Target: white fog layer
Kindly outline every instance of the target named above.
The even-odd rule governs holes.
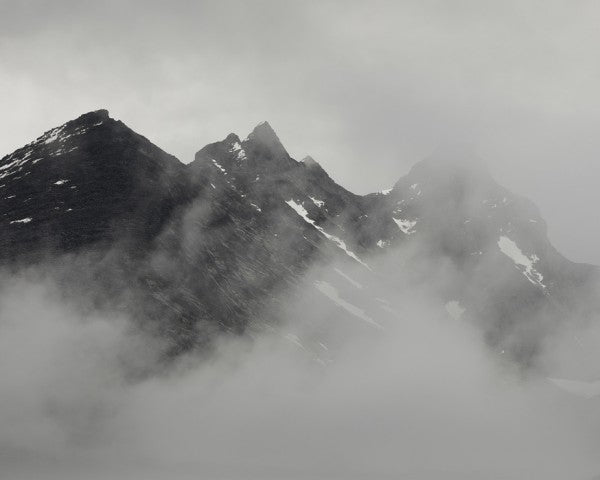
[[[339,345],[339,332],[345,337],[334,358],[321,363],[296,340],[309,335],[315,330],[316,307],[307,308],[302,296],[288,305],[288,315],[307,319],[281,328],[281,334],[264,335],[254,340],[223,340],[209,362],[188,355],[166,373],[148,378],[128,378],[126,373],[138,363],[153,362],[154,347],[127,327],[127,320],[92,313],[83,315],[43,282],[20,279],[4,283],[0,295],[0,344],[1,448],[2,478],[91,479],[230,478],[234,479],[333,478],[488,479],[556,478],[591,479],[600,469],[596,446],[600,438],[600,404],[563,391],[559,381],[523,376],[508,362],[490,354],[473,327],[424,304],[436,303],[421,292],[406,292],[397,301],[388,301],[395,315],[380,320],[385,328],[367,336],[359,325],[330,333],[329,342]],[[344,306],[335,314],[343,325],[357,321],[356,314]],[[369,285],[358,264],[348,275]],[[394,299],[393,290],[379,290],[378,295]],[[284,332],[293,331],[286,342]]]

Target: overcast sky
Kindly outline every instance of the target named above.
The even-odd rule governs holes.
[[[415,162],[449,139],[471,143],[488,164],[500,183],[535,200],[549,224],[551,241],[571,259],[600,264],[600,221],[597,216],[600,142],[600,54],[600,3],[591,1],[362,1],[168,1],[0,0],[0,156],[26,144],[44,131],[90,110],[103,108],[186,163],[202,145],[224,138],[231,130],[245,137],[254,125],[265,119],[271,123],[294,158],[311,154],[344,186],[360,194],[387,188]]]

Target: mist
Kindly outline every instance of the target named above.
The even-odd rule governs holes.
[[[0,0],[0,158],[36,138],[39,142],[2,166],[3,188],[26,186],[27,198],[4,193],[6,242],[20,258],[4,258],[0,271],[0,480],[182,479],[265,480],[435,479],[596,480],[600,478],[600,326],[596,269],[568,261],[600,264],[597,175],[599,106],[597,53],[599,5],[593,2],[536,1],[238,1]],[[277,130],[265,145],[295,169],[285,178],[265,167],[236,183],[208,150],[189,171],[112,118],[118,118],[188,165],[202,146],[239,131],[236,154],[224,143],[214,150],[227,159],[262,161],[265,150],[242,151],[243,135],[265,119]],[[449,185],[438,180],[454,177],[450,167],[423,173],[434,187],[409,206],[422,187],[402,177],[413,165],[445,145],[465,145],[484,163]],[[71,134],[39,137],[40,133],[99,108]],[[55,228],[56,238],[45,238],[38,223]],[[56,168],[50,172],[32,155],[36,151]],[[512,256],[497,243],[502,236],[513,247]],[[306,173],[320,165],[327,171],[320,178]],[[291,160],[314,156],[312,167]],[[387,190],[399,180],[407,183],[394,194]],[[357,196],[329,183],[328,175]],[[143,188],[127,191],[121,179]],[[109,146],[111,164],[98,145]],[[64,239],[65,250],[51,250]]]
[[[591,479],[600,471],[596,445],[600,439],[600,411],[597,403],[564,392],[540,375],[526,372],[487,347],[479,327],[443,312],[440,301],[430,288],[382,289],[363,266],[345,263],[315,267],[300,290],[284,298],[279,327],[244,337],[222,336],[210,357],[187,353],[167,369],[156,367],[154,375],[131,375],[142,366],[158,365],[160,348],[156,340],[137,330],[127,318],[81,307],[76,297],[66,297],[46,275],[6,275],[0,291],[0,395],[2,399],[0,440],[1,478],[95,479],[106,478],[147,478],[307,479],[393,478],[430,479],[500,478]],[[363,290],[373,287],[388,307],[376,320],[380,329],[330,303],[314,301],[321,293],[310,286],[326,272],[341,272]],[[562,363],[575,356],[569,343],[556,336],[544,357]],[[328,342],[317,351],[302,343],[316,333]]]

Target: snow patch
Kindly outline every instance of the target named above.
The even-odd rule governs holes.
[[[64,127],[59,127],[55,129],[49,132],[48,131],[48,136],[45,138],[44,143],[46,145],[56,141],[58,138],[63,128]]]
[[[543,278],[542,274],[535,269],[534,264],[540,259],[535,254],[530,257],[525,255],[513,240],[505,236],[501,236],[497,242],[501,252],[510,258],[515,264],[522,272],[527,279],[532,283],[545,289],[546,287],[542,282]]]
[[[414,228],[418,221],[414,220],[404,219],[397,219],[393,216],[392,218],[399,228],[404,234],[409,235],[415,233],[415,232]]]
[[[227,175],[227,171],[214,159],[211,159],[213,164],[225,175]]]
[[[32,221],[32,219],[31,217],[27,217],[25,218],[11,221],[10,224],[21,223],[27,224],[28,223]]]
[[[235,152],[237,152],[237,159],[240,160],[244,160],[247,158],[244,150],[241,146],[239,142],[235,141],[233,144],[230,151]]]
[[[294,200],[289,200],[284,203],[289,205],[304,221],[308,223],[314,227],[328,239],[332,241],[349,256],[370,270],[370,267],[364,262],[354,253],[348,249],[344,241],[337,237],[326,232],[323,228],[316,224],[313,220],[308,217],[308,213],[304,206],[295,202]]]
[[[0,171],[9,169],[14,166],[18,166],[18,164],[21,160],[19,159],[17,159],[11,162],[0,166]]]
[[[389,195],[393,189],[394,188],[387,188],[389,189],[381,190],[379,193],[383,195]]]
[[[13,159],[13,155],[9,156],[7,160],[13,160],[0,166],[0,171],[6,171],[0,175],[0,179],[14,174],[21,170],[22,165],[30,161],[31,151],[27,151],[22,157]],[[38,160],[33,160],[33,164],[37,163],[41,159],[36,159]]]
[[[324,206],[325,202],[321,200],[315,198],[311,196],[309,196],[309,197],[314,204],[318,207],[320,208]]]
[[[310,224],[314,226],[316,226],[313,220],[308,217],[308,213],[304,206],[295,202],[293,199],[292,199],[285,202],[287,204],[300,216],[304,219],[303,220]]]
[[[305,348],[300,341],[299,337],[297,335],[290,333],[288,333],[283,337],[287,340],[298,347],[303,350],[305,350]]]
[[[383,329],[383,327],[366,314],[363,310],[342,299],[339,295],[338,291],[331,285],[322,281],[315,281],[314,285],[319,291],[335,303],[351,314],[361,319],[371,325],[379,329]]]
[[[363,287],[360,283],[354,280],[339,269],[338,268],[334,268],[334,269],[339,275],[345,279],[351,284],[358,289],[362,289]]]
[[[55,182],[54,181],[54,185],[62,185],[70,181],[66,179],[62,179],[60,180],[59,180]]]

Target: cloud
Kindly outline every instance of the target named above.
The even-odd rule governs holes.
[[[571,397],[540,380],[523,378],[508,365],[497,361],[482,344],[480,333],[465,323],[440,315],[435,299],[420,291],[401,296],[402,310],[394,322],[377,318],[385,327],[383,331],[372,328],[339,309],[332,319],[329,305],[321,318],[305,308],[307,301],[317,309],[313,289],[287,303],[286,322],[277,332],[248,339],[222,339],[210,360],[188,356],[168,371],[160,369],[152,376],[130,375],[155,361],[156,345],[133,330],[126,319],[100,312],[86,313],[59,294],[53,284],[28,277],[5,281],[0,292],[0,395],[2,399],[0,441],[3,471],[7,478],[174,478],[282,479],[381,478],[447,479],[452,478],[592,478],[600,469],[595,449],[600,418],[597,402]],[[320,322],[336,325],[329,332],[333,362],[319,363],[298,341],[285,341],[286,328],[304,338],[323,328]],[[345,266],[346,275],[366,286],[369,279]]]
[[[549,220],[551,238],[574,259],[600,262],[597,250],[600,229],[592,210],[597,204],[596,161],[600,148],[594,128],[598,121],[596,4],[553,2],[448,2],[170,2],[63,2],[1,2],[0,7],[0,101],[8,113],[0,119],[0,149],[7,154],[51,127],[98,107],[110,108],[112,114],[187,162],[200,147],[235,130],[243,136],[257,123],[268,118],[293,156],[313,155],[342,184],[360,193],[387,187],[414,162],[448,139],[473,143],[503,184],[536,200]],[[155,362],[160,347],[134,330],[124,316],[81,308],[46,281],[10,276],[0,288],[0,474],[12,478],[145,478],[347,478],[592,478],[600,469],[597,458],[599,414],[597,403],[567,396],[546,383],[524,378],[496,360],[481,345],[479,331],[438,316],[434,299],[420,293],[403,305],[398,323],[368,336],[348,316],[330,315],[326,319],[348,329],[329,332],[340,346],[333,363],[325,367],[300,348],[274,334],[250,341],[224,341],[209,362],[187,357],[172,371],[145,377],[137,373]],[[549,338],[544,361],[576,368],[581,362],[569,343]],[[286,311],[287,319],[303,318],[314,291]],[[314,326],[310,321],[293,331],[310,335]],[[585,361],[594,364],[594,350],[586,347]],[[581,338],[598,338],[594,330]]]

